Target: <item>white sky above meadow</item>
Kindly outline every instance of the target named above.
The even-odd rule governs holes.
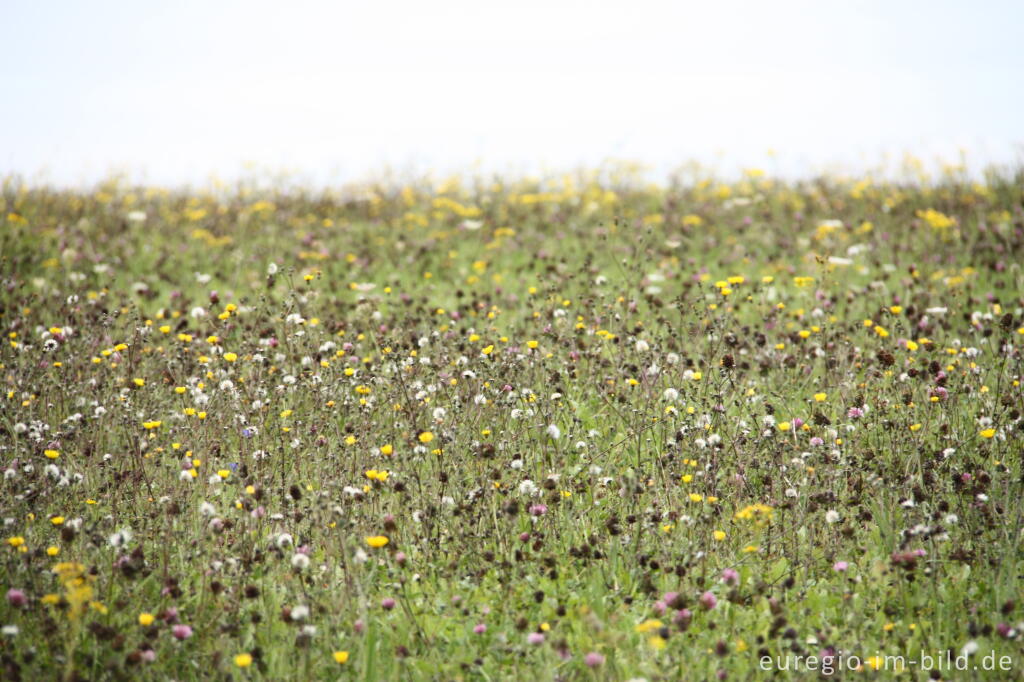
[[[746,166],[803,175],[828,167],[855,171],[907,153],[953,160],[965,149],[972,164],[1017,162],[1024,147],[1024,49],[1019,39],[1024,3],[1006,0],[988,3],[901,1],[796,2],[478,2],[132,2],[8,2],[0,11],[5,36],[0,45],[0,171],[63,184],[89,184],[116,171],[147,182],[202,184],[214,175],[231,180],[254,165],[261,171],[287,171],[317,183],[353,180],[389,166],[404,171],[468,169],[534,171],[592,165],[609,158],[645,161],[658,173],[694,159],[727,172]]]

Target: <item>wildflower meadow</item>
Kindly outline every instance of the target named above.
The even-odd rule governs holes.
[[[783,180],[756,169],[726,180],[695,168],[655,185],[627,166],[531,179],[483,174],[319,188],[247,181],[187,191],[108,181],[88,190],[56,189],[9,176],[0,193],[0,461],[2,490],[0,679],[9,680],[422,680],[513,680],[1016,679],[1024,672],[1024,482],[1021,459],[1024,440],[1024,170],[969,176],[957,168],[885,179],[865,176]]]

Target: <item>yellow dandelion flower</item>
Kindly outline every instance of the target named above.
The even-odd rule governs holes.
[[[655,619],[649,619],[635,626],[635,631],[642,634],[660,629],[663,625],[662,621]]]

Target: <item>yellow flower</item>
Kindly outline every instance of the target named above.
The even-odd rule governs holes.
[[[50,519],[51,524],[57,526],[63,524],[66,518],[62,516],[55,516]]]
[[[818,402],[822,402],[826,401],[827,397],[827,394],[823,392],[819,393],[817,393],[813,395],[815,401]]]
[[[481,352],[485,355],[489,355],[493,352],[494,348],[494,344],[487,346],[483,348]]]
[[[385,546],[389,543],[389,538],[386,536],[380,535],[378,536],[374,536],[366,537],[365,540],[368,545],[373,548],[381,548]]]
[[[434,439],[434,434],[429,431],[425,431],[420,433],[418,437],[419,441],[424,444],[429,443]]]
[[[735,514],[736,519],[752,521],[757,525],[765,525],[773,519],[773,507],[760,503],[746,506]]]
[[[781,431],[785,432],[790,430],[791,426],[791,423],[787,421],[784,421],[777,424],[777,428]]]
[[[940,212],[933,209],[919,210],[916,213],[917,217],[921,218],[933,228],[939,230],[946,229],[956,224],[954,219]]]
[[[155,618],[153,614],[149,613],[141,613],[138,617],[138,621],[141,626],[146,627],[150,626],[154,622]]]
[[[230,475],[230,470],[226,469],[220,469],[222,470],[218,470],[217,475],[222,479],[227,479]]]
[[[253,658],[249,653],[243,653],[237,654],[234,658],[234,664],[238,667],[243,668],[248,667],[252,664]]]
[[[654,619],[649,619],[635,626],[635,631],[642,634],[653,630],[657,630],[664,626],[661,620]]]
[[[49,546],[46,551],[47,555],[52,557],[58,555],[61,549],[57,546]]]
[[[145,386],[145,380],[141,378],[135,378],[134,377],[133,382],[137,387],[141,387]]]
[[[334,651],[333,654],[333,658],[337,664],[344,664],[348,661],[349,657],[349,651]]]
[[[993,428],[989,428],[981,431],[979,433],[983,438],[988,439],[993,438],[997,430]]]
[[[917,423],[914,424],[910,425],[909,429],[913,432],[915,432],[921,429],[923,424]]]
[[[726,537],[726,532],[719,530],[713,531],[713,536],[715,540],[720,541],[724,540]]]
[[[57,459],[60,455],[59,451],[52,449],[48,449],[43,452],[45,456],[50,459]]]
[[[226,362],[232,363],[236,361],[238,357],[236,353],[228,352],[223,355]]]
[[[691,493],[689,496],[690,501],[697,503],[702,502],[703,500],[703,496],[699,494],[695,493]]]
[[[389,456],[393,454],[393,446],[390,444],[386,444],[380,448],[380,453],[386,456]]]

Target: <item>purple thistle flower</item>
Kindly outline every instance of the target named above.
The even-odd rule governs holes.
[[[27,597],[21,589],[11,588],[7,591],[6,596],[7,600],[10,605],[16,608],[23,606],[28,602]]]
[[[692,613],[689,609],[683,608],[676,612],[673,617],[673,623],[682,630],[685,630],[689,625],[692,619]]]

